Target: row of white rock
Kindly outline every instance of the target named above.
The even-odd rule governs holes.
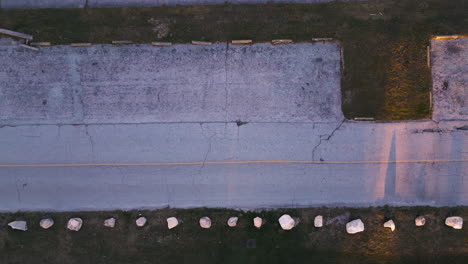
[[[294,218],[287,214],[283,214],[278,220],[282,229],[286,230],[290,230],[299,224],[299,218]],[[360,218],[346,223],[346,229],[347,233],[352,234],[358,233],[364,231],[364,224]],[[462,229],[463,223],[462,217],[456,216],[446,217],[445,224],[455,229]],[[67,229],[74,231],[79,231],[83,224],[83,220],[80,218],[70,218],[67,224]],[[8,225],[13,229],[25,231],[27,230],[27,222],[22,220],[18,220],[9,223]],[[211,227],[211,219],[207,216],[200,218],[199,223],[201,228],[207,229]],[[50,218],[46,218],[41,220],[39,224],[44,229],[48,229],[54,225],[54,221]],[[168,229],[172,229],[179,225],[181,221],[175,217],[167,218]],[[254,226],[260,229],[265,222],[262,218],[256,216],[253,220]],[[323,226],[323,216],[319,215],[314,218],[314,226],[318,228]],[[424,226],[426,222],[425,218],[422,216],[415,217],[415,226]],[[112,228],[115,226],[116,220],[115,218],[109,218],[104,221],[104,226]],[[228,227],[234,227],[237,225],[238,217],[230,217],[227,222]],[[145,217],[141,216],[135,222],[137,226],[142,227],[146,224],[147,220]],[[392,233],[396,227],[393,220],[388,220],[383,226],[391,229]]]

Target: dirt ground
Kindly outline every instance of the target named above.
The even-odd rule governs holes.
[[[308,41],[312,38],[331,37],[340,40],[344,49],[345,68],[342,80],[343,111],[347,118],[360,117],[374,117],[381,120],[395,120],[422,119],[430,117],[429,92],[431,88],[431,75],[426,63],[426,48],[432,35],[468,34],[468,2],[464,0],[378,0],[366,2],[340,2],[316,4],[285,4],[154,7],[126,8],[12,10],[0,10],[0,25],[5,28],[35,35],[35,41],[49,41],[55,44],[66,44],[76,42],[109,43],[113,40],[131,40],[137,43],[147,43],[158,40],[179,43],[187,43],[192,40],[225,41],[236,39],[251,39],[258,42],[281,38],[290,38],[296,41]]]
[[[286,209],[255,212],[246,212],[216,209],[190,209],[186,210],[164,209],[151,211],[111,212],[36,213],[0,213],[0,263],[203,263],[464,263],[468,255],[468,229],[455,230],[444,225],[444,221],[447,216],[458,215],[468,219],[468,207],[447,208],[413,207],[398,208],[388,207],[378,208],[328,208]],[[276,220],[284,213],[300,218],[300,224],[290,231],[283,231]],[[366,231],[351,236],[345,232],[345,222],[360,217],[365,224]],[[67,220],[71,217],[81,217],[84,221],[83,227],[78,233],[65,229]],[[15,219],[28,220],[29,230],[25,232],[11,229],[6,224]],[[166,217],[176,216],[184,221],[181,225],[172,230],[167,230]],[[41,229],[38,224],[41,217],[52,217],[56,224],[48,230]],[[209,216],[213,221],[212,229],[201,229],[198,225],[198,219],[203,216]],[[320,213],[328,223],[321,229],[313,227],[313,218]],[[141,229],[133,223],[140,213],[148,218],[148,224]],[[112,216],[118,219],[115,229],[107,228],[102,225],[104,219]],[[260,229],[253,228],[252,219],[257,216],[266,219],[266,224]],[[239,216],[238,226],[230,229],[225,223],[230,216]],[[418,215],[425,215],[427,224],[422,227],[415,227],[414,218]],[[396,222],[396,229],[393,233],[382,225],[390,217]]]

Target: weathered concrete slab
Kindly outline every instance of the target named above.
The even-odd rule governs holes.
[[[361,0],[226,0],[162,0],[89,0],[88,5],[91,7],[106,7],[129,6],[149,6],[172,5],[192,5],[215,4],[224,4],[228,3],[235,4],[239,4],[272,3],[270,2],[277,3],[318,3],[338,1],[363,1]]]
[[[312,46],[308,44],[296,44],[275,46],[270,44],[259,44],[251,46],[230,46],[227,61],[228,97],[228,120],[237,120],[278,121],[283,120],[304,122],[313,121],[335,121],[344,119],[341,111],[340,68],[340,51],[337,44],[326,43],[317,43]],[[270,115],[274,118],[266,118]]]
[[[151,6],[174,5],[192,5],[215,4],[224,4],[228,3],[235,4],[250,4],[257,3],[257,4],[273,2],[280,3],[317,3],[337,1],[364,1],[362,0],[227,0],[229,1],[221,0],[88,0],[88,7],[112,7],[135,6]],[[83,8],[86,4],[86,0],[0,0],[0,8],[8,9],[21,8]]]
[[[468,120],[468,37],[463,37],[455,39],[432,39],[431,44],[432,52],[431,56],[432,66],[433,92],[433,119],[438,120],[448,120],[450,119],[461,120],[459,119]]]
[[[0,8],[11,9],[39,8],[82,8],[86,5],[86,0],[0,0]]]
[[[249,46],[234,46],[221,43],[207,46],[187,45],[177,45],[162,47],[147,45],[128,45],[124,46],[102,45],[81,48],[66,46],[43,48],[38,52],[29,52],[12,45],[0,45],[0,55],[4,58],[0,63],[0,95],[1,124],[7,125],[24,124],[72,124],[170,122],[220,122],[240,120],[250,122],[334,122],[342,120],[340,86],[340,55],[338,43],[324,43],[304,43],[274,46],[270,44],[257,44]]]
[[[193,165],[75,167],[22,167],[12,168],[0,167],[0,210],[89,210],[170,207],[238,207],[245,208],[337,205],[362,206],[389,204],[400,205],[468,205],[468,162],[444,162],[439,160],[467,160],[468,130],[458,129],[467,125],[466,121],[435,123],[431,121],[399,123],[359,123],[355,122],[335,123],[250,123],[239,127],[234,123],[115,125],[61,126],[21,126],[0,128],[0,160],[2,164],[167,162],[201,162]],[[202,164],[211,161],[244,161],[248,160],[305,160],[325,161],[321,164],[254,163],[246,164]],[[71,195],[75,199],[63,199]]]
[[[73,118],[74,111],[74,107],[77,103],[74,99],[73,88],[70,82],[69,70],[67,58],[62,56],[57,56],[53,54],[49,56],[35,55],[36,51],[32,51],[20,48],[15,45],[8,46],[9,41],[4,41],[4,45],[0,46],[1,59],[0,64],[0,120],[6,120],[13,119],[19,122],[25,122],[34,123],[46,120],[68,120]]]

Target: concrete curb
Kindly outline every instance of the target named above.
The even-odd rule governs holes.
[[[242,45],[251,44],[253,43],[252,40],[233,40],[230,42],[234,45]]]
[[[46,47],[52,46],[51,45],[51,43],[49,42],[34,42],[30,43],[31,46]]]
[[[28,49],[35,51],[39,51],[39,48],[34,47],[24,44],[19,44],[20,47]]]
[[[91,43],[71,43],[70,46],[75,47],[88,47],[92,45]]]
[[[151,45],[156,46],[170,46],[173,44],[170,42],[151,42]]]
[[[210,45],[214,44],[212,42],[204,41],[192,41],[191,43],[194,45]]]
[[[115,40],[117,41],[112,41],[112,44],[117,45],[126,45],[133,44],[133,41],[127,40]]]
[[[26,34],[10,30],[0,28],[0,34],[3,34],[15,37],[24,39],[29,40],[29,41],[33,39],[33,36],[31,35]]]
[[[270,42],[274,45],[286,44],[290,44],[294,42],[290,39],[275,39]]]
[[[168,46],[180,44],[181,45],[212,45],[216,43],[222,43],[220,42],[198,41],[194,40],[188,43],[176,43],[160,41],[156,41],[148,43],[137,43],[130,40],[115,40],[110,42],[113,45],[143,45],[148,44],[154,46]],[[276,39],[269,41],[261,41],[255,42],[251,40],[232,40],[226,42],[234,45],[247,45],[267,43],[274,45],[291,44],[295,43],[292,39]],[[45,41],[41,42],[31,42],[28,46],[43,47],[61,46],[68,45],[74,47],[88,47],[94,45],[106,45],[106,43],[97,43],[81,42],[66,44],[53,44],[50,42]],[[312,38],[311,41],[302,41],[297,43],[304,43],[327,42],[332,42],[337,40],[330,38]],[[343,56],[343,49],[341,52],[341,56]],[[344,61],[342,66],[344,69]],[[18,32],[17,34],[24,34]],[[25,36],[31,36],[25,34]]]

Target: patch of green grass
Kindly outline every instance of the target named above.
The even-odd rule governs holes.
[[[428,103],[420,103],[417,108],[417,114],[422,115],[426,115],[430,114],[430,107]]]

